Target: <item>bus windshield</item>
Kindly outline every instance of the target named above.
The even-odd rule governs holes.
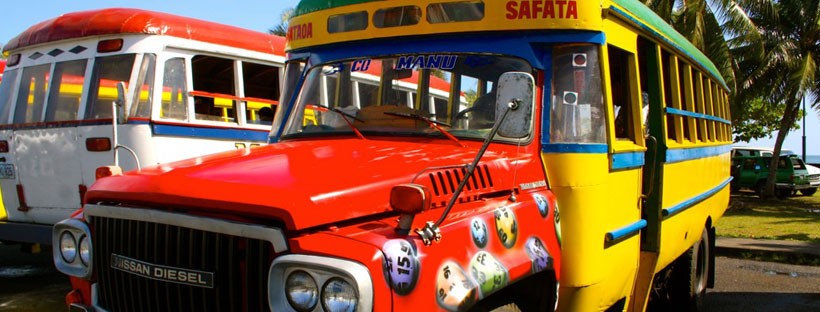
[[[357,59],[321,64],[310,68],[301,89],[297,91],[296,105],[286,123],[282,137],[286,139],[309,136],[350,135],[358,131],[364,135],[443,136],[442,132],[430,126],[430,122],[436,123],[440,128],[456,137],[481,140],[487,136],[495,121],[496,84],[500,75],[507,72],[523,72],[532,73],[532,67],[522,59],[500,56],[459,54],[419,54]],[[295,86],[295,83],[286,83],[286,88]],[[283,94],[291,94],[292,90],[285,90]]]

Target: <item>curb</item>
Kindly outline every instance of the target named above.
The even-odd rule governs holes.
[[[737,238],[721,237],[717,237],[715,245],[715,251],[716,255],[734,258],[753,259],[757,259],[767,261],[781,262],[791,264],[820,266],[820,244],[807,242]]]

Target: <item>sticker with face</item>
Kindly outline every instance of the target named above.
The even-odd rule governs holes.
[[[543,218],[547,218],[549,214],[549,205],[547,199],[542,195],[538,194],[534,194],[533,196],[538,208],[539,212]]]
[[[483,251],[479,251],[472,259],[470,263],[470,273],[478,285],[482,298],[487,296],[493,292],[500,289],[508,284],[509,280],[508,270],[490,253]]]
[[[495,210],[495,225],[498,236],[502,244],[508,249],[513,247],[516,241],[518,232],[516,219],[514,213],[508,207],[501,207]]]
[[[480,248],[484,248],[487,244],[488,240],[488,231],[487,226],[483,219],[479,218],[473,218],[471,222],[471,233],[472,239],[476,246]]]
[[[531,260],[532,264],[532,272],[536,273],[549,268],[552,268],[552,259],[542,242],[539,238],[535,237],[530,237],[527,241],[525,245],[525,249],[528,256]]]
[[[441,267],[436,271],[436,293],[437,303],[443,308],[450,311],[461,311],[468,307],[472,306],[476,300],[476,285],[465,274],[462,268],[456,263],[452,261],[445,261]]]
[[[389,282],[396,293],[400,295],[406,295],[413,291],[417,283],[420,270],[420,263],[416,249],[413,244],[403,239],[394,239],[386,242],[382,247],[385,257],[383,263],[383,270],[385,277]]]

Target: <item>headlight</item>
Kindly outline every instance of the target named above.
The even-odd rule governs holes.
[[[90,239],[88,236],[84,236],[80,239],[79,250],[80,260],[81,260],[83,264],[87,265],[90,264],[91,258],[91,244]]]
[[[66,219],[54,225],[52,234],[53,254],[53,260],[56,268],[62,273],[73,276],[83,278],[90,278],[93,267],[93,246],[88,225],[80,219]]]
[[[325,311],[332,312],[342,312],[340,311],[351,312],[356,311],[358,299],[355,288],[346,281],[340,278],[332,278],[326,282],[322,290],[322,304]]]
[[[290,305],[298,311],[312,311],[318,302],[318,287],[314,279],[309,274],[304,271],[299,270],[291,273],[287,278],[285,285],[286,296]]]
[[[290,255],[279,256],[273,261],[269,274],[269,281],[268,294],[271,311],[323,311],[327,312],[346,311],[373,311],[373,286],[370,274],[367,268],[360,263],[336,258],[307,255]]]
[[[77,254],[77,243],[73,234],[68,231],[64,231],[66,232],[61,233],[60,243],[59,247],[61,255],[64,261],[70,263],[74,262],[76,258]]]

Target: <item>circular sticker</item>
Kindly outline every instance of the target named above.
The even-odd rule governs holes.
[[[413,291],[417,284],[420,268],[420,264],[416,249],[413,244],[403,239],[393,239],[385,243],[382,248],[385,256],[383,263],[383,271],[387,279],[396,293],[400,295],[406,295]]]
[[[503,245],[508,249],[513,247],[516,241],[518,232],[516,219],[514,214],[508,207],[501,207],[495,210],[495,223],[498,236]]]
[[[531,260],[532,264],[532,272],[536,273],[548,268],[552,268],[552,259],[549,254],[542,242],[539,238],[535,237],[530,237],[527,241],[525,245],[525,249],[528,256]]]
[[[479,287],[482,297],[485,297],[495,291],[507,285],[509,279],[507,270],[498,260],[489,253],[484,251],[479,251],[472,259],[470,263],[470,271],[473,278],[475,280]]]
[[[538,208],[539,212],[543,218],[547,218],[549,214],[549,205],[547,199],[542,195],[538,194],[534,194],[533,196]]]
[[[487,244],[488,240],[488,231],[487,226],[483,219],[479,218],[473,218],[471,222],[471,235],[472,239],[476,246],[480,248],[484,248]]]
[[[437,272],[436,283],[436,296],[438,304],[443,308],[450,311],[461,311],[468,307],[472,306],[476,300],[476,286],[465,274],[461,267],[456,263],[452,261],[445,261]]]

